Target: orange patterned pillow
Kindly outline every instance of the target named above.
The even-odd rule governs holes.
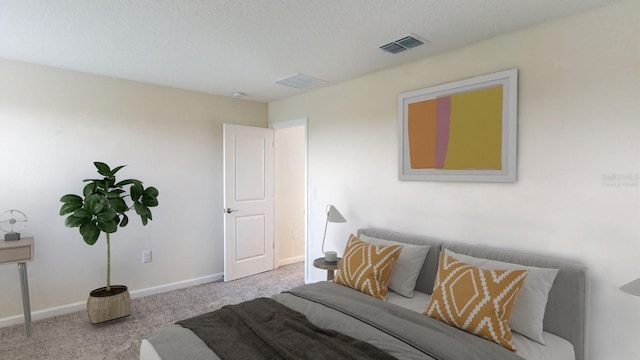
[[[439,266],[434,286],[434,290],[424,314],[478,336],[482,337],[499,344],[512,351],[516,350],[511,343],[512,337],[511,331],[508,326],[513,308],[527,274],[527,270],[489,270],[470,265],[441,252]]]
[[[389,282],[393,266],[397,259],[402,249],[402,245],[394,245],[386,246],[370,244],[359,239],[355,235],[351,234],[346,246],[343,257],[338,266],[338,270],[335,278],[335,282],[352,288],[377,298],[382,299],[386,298],[388,291],[387,287]]]

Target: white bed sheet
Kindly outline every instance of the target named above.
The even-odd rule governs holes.
[[[527,360],[575,360],[575,354],[573,346],[570,342],[556,335],[547,332],[543,332],[543,338],[547,345],[542,345],[523,336],[516,332],[512,332],[513,338],[513,345],[518,349],[515,353]],[[414,291],[414,298],[407,298],[389,290],[387,301],[405,308],[421,313],[425,310],[431,296],[422,292]]]

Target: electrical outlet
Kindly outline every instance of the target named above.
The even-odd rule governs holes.
[[[296,239],[298,238],[298,234],[297,230],[292,230],[291,233],[291,237],[292,239]]]
[[[142,252],[142,262],[145,263],[150,263],[152,260],[152,253],[150,250],[146,250]]]

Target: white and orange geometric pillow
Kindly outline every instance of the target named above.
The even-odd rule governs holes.
[[[386,246],[370,244],[359,239],[355,235],[351,234],[346,246],[343,257],[338,266],[338,270],[335,279],[335,283],[347,286],[377,298],[385,300],[388,292],[388,286],[393,266],[399,256],[402,249],[402,245],[392,245]]]
[[[514,305],[527,274],[527,270],[489,270],[470,265],[441,252],[439,266],[434,286],[434,290],[424,314],[455,327],[497,343],[512,351],[516,350],[511,343],[512,336],[509,324]]]

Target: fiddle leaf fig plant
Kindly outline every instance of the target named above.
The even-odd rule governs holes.
[[[82,195],[68,194],[61,197],[62,205],[60,211],[61,216],[68,215],[65,221],[66,227],[78,227],[84,241],[90,245],[94,245],[102,232],[106,234],[107,250],[107,269],[106,290],[111,291],[110,276],[110,234],[115,233],[118,229],[126,226],[129,222],[128,212],[133,209],[140,218],[144,227],[153,218],[150,208],[158,206],[158,190],[154,187],[144,187],[142,181],[135,179],[116,180],[116,175],[125,165],[112,168],[104,162],[94,162],[97,172],[104,178],[100,179],[86,179],[82,181],[86,183],[83,189]]]

